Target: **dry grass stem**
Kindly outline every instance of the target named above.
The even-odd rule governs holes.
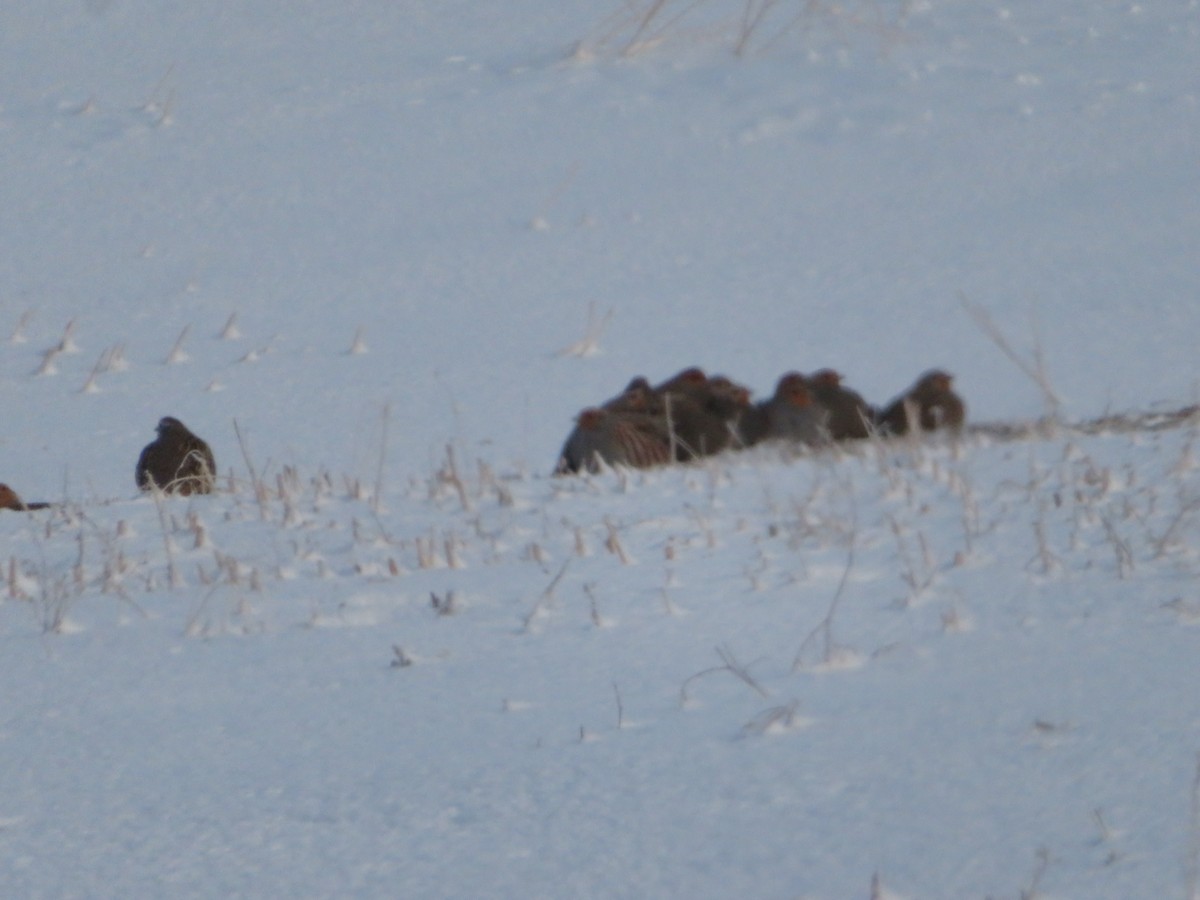
[[[176,563],[174,552],[174,543],[171,537],[163,501],[164,497],[163,491],[152,481],[150,485],[150,492],[155,504],[167,559],[168,581],[171,588],[176,589],[182,587],[184,582]]]
[[[1020,895],[1021,900],[1035,900],[1039,895],[1039,886],[1050,863],[1050,854],[1048,848],[1042,847],[1037,850],[1035,867],[1031,877],[1029,886],[1021,890]]]
[[[1195,769],[1191,786],[1187,865],[1187,877],[1186,886],[1187,900],[1200,900],[1200,754],[1197,754]]]
[[[599,343],[601,337],[613,318],[614,310],[610,309],[602,316],[597,319],[594,302],[589,302],[588,307],[587,321],[583,337],[579,340],[559,350],[556,355],[560,357],[575,357],[580,358],[592,356],[599,352]]]
[[[714,650],[722,661],[722,665],[705,669],[688,677],[681,686],[680,693],[680,706],[686,706],[690,701],[688,690],[692,683],[709,675],[727,671],[748,686],[766,700],[771,696],[750,674],[747,667],[739,663],[728,648],[719,646]]]
[[[571,561],[569,557],[563,564],[558,572],[544,590],[523,622],[523,628],[527,633],[531,628],[533,621],[541,615],[542,611],[552,605],[557,587],[567,571]]]
[[[165,364],[176,364],[184,362],[188,360],[189,356],[183,348],[184,343],[190,330],[190,325],[185,325],[165,360]]]
[[[249,474],[254,495],[260,509],[260,514],[263,521],[268,521],[270,516],[269,507],[269,496],[268,489],[259,476],[251,458],[244,436],[236,419],[233,419],[233,425],[241,452]]]
[[[605,543],[606,549],[617,557],[623,565],[629,565],[631,561],[625,550],[624,546],[620,540],[616,525],[610,520],[606,519],[605,524],[607,532],[607,537]]]
[[[832,599],[823,618],[801,643],[793,660],[791,669],[794,673],[804,667],[804,655],[811,644],[817,640],[821,642],[821,661],[828,666],[834,661],[836,650],[832,629],[837,610],[845,592],[855,561],[857,542],[857,512],[854,511],[852,528],[848,543],[847,559],[840,579]]]
[[[986,310],[970,301],[966,295],[960,292],[959,297],[960,303],[983,333],[994,343],[1009,360],[1039,388],[1047,405],[1050,419],[1054,421],[1060,420],[1062,404],[1060,399],[1050,383],[1040,342],[1035,332],[1032,362],[1023,359],[1016,351]]]

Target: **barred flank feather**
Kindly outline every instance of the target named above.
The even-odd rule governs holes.
[[[671,461],[670,445],[663,435],[657,424],[649,420],[637,419],[630,417],[617,417],[610,425],[610,440],[613,464],[624,464],[636,468],[646,468],[658,465],[663,465]]]
[[[556,471],[560,474],[584,471],[597,472],[602,465],[646,468],[667,463],[671,460],[670,444],[663,426],[650,416],[598,408],[588,408],[579,414],[576,426],[564,445]]]

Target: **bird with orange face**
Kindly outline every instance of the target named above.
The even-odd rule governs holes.
[[[670,378],[655,386],[654,391],[661,396],[665,394],[679,394],[702,398],[709,390],[709,378],[701,368],[693,366],[682,370]]]
[[[806,378],[798,372],[792,371],[781,376],[772,397],[751,407],[742,415],[739,427],[743,443],[747,447],[768,440],[778,440],[811,445],[820,445],[828,442],[827,418],[829,413],[815,401]]]

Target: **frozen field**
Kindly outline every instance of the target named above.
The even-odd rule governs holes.
[[[826,900],[1200,898],[1200,461],[1193,404],[1200,400],[1200,4],[961,2],[616,2],[228,4],[199,0],[177,10],[137,0],[86,0],[0,8],[0,402],[0,480],[55,509],[0,517],[0,895],[16,897],[758,897]],[[954,372],[975,423],[1054,423],[1015,438],[997,430],[803,455],[768,447],[663,470],[549,477],[574,415],[642,373],[657,381],[690,364],[731,376],[768,395],[782,371],[836,366],[870,400],[884,403],[932,365]],[[213,445],[221,477],[216,495],[156,501],[135,491],[133,465],[163,414],[179,417]]]

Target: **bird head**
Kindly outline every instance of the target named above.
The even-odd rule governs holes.
[[[168,416],[160,419],[156,428],[156,432],[161,436],[168,433],[181,431],[186,432],[187,430],[181,421],[173,417]]]

